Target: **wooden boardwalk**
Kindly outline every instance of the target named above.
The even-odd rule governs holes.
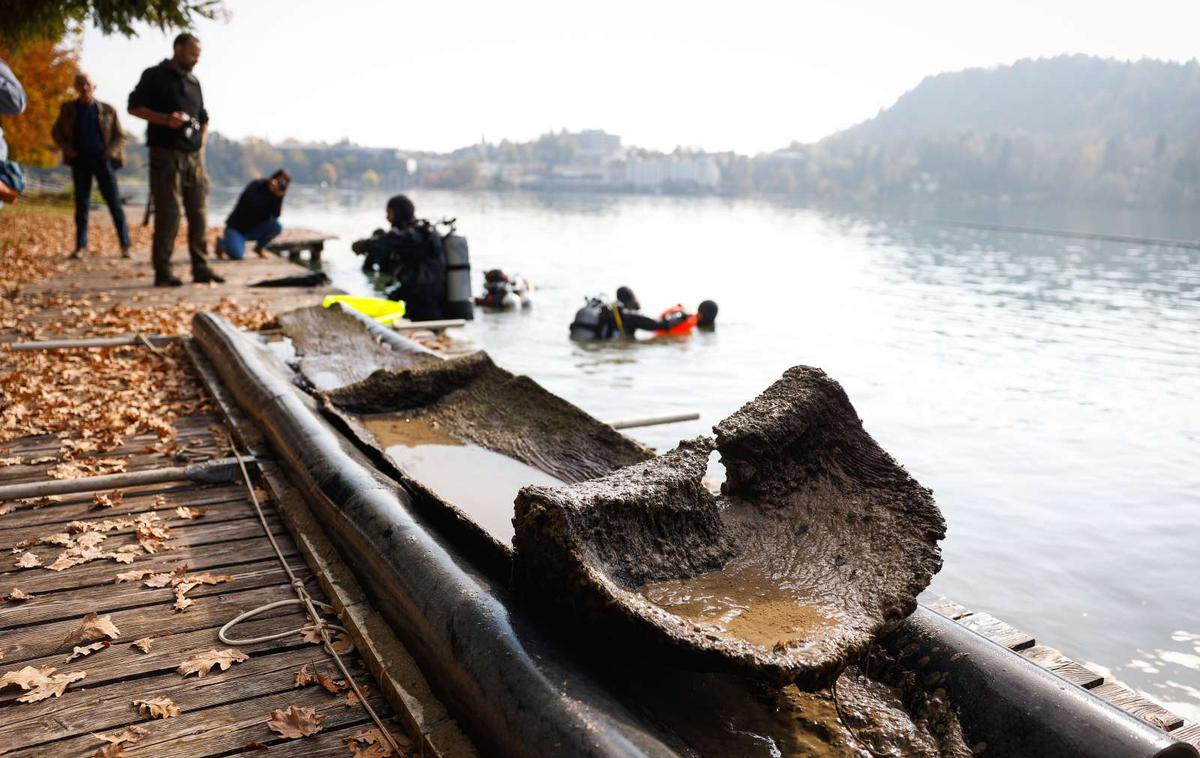
[[[319,685],[296,686],[301,667],[342,679],[327,651],[296,634],[278,640],[235,646],[247,659],[201,677],[179,674],[178,667],[196,654],[231,648],[217,639],[220,627],[244,611],[295,596],[241,481],[206,485],[184,480],[122,489],[120,497],[89,491],[36,501],[0,502],[0,595],[0,674],[39,666],[42,678],[83,673],[58,696],[21,703],[30,693],[13,684],[0,690],[0,754],[23,756],[89,756],[108,744],[94,734],[115,735],[133,726],[147,730],[138,740],[121,746],[128,756],[216,756],[263,750],[290,756],[350,755],[349,739],[372,726],[364,708]],[[317,302],[332,288],[249,289],[248,282],[306,272],[280,258],[212,262],[228,283],[154,289],[146,251],[127,261],[108,254],[69,263],[48,279],[27,283],[19,296],[28,316],[0,333],[0,342],[127,333],[131,324],[145,334],[188,332],[194,310],[216,308],[258,322],[277,312]],[[117,445],[73,454],[67,444],[80,436],[70,431],[19,436],[0,443],[0,485],[54,479],[56,466],[105,460],[126,471],[162,468],[227,456],[228,427],[212,399],[178,400],[179,415],[170,417],[171,443],[165,445],[161,425],[122,437]],[[136,346],[65,353],[0,353],[0,373],[15,377],[29,364],[51,381],[59,361],[83,387],[89,375],[78,370],[79,356],[99,364],[140,361]],[[256,482],[268,523],[288,561],[316,600],[327,598],[262,482]],[[404,741],[408,722],[397,719],[379,684],[357,651],[344,656],[353,676],[395,736]],[[234,638],[251,638],[299,628],[307,621],[295,605],[257,615],[230,632]],[[291,706],[310,708],[324,717],[318,734],[289,740],[267,727],[273,711]],[[69,660],[74,648],[92,641],[66,641],[85,625],[90,613],[114,625],[95,652]],[[132,701],[168,697],[181,713],[165,719],[142,714]],[[146,586],[171,580],[171,572],[185,583],[197,578],[179,611],[176,586]],[[182,349],[163,357],[174,371],[189,372]],[[66,554],[84,559],[59,571],[48,568]],[[48,415],[46,408],[28,408],[34,419]],[[22,422],[10,409],[6,423]],[[132,643],[150,638],[145,651]],[[23,569],[17,562],[42,564]]]
[[[988,613],[974,611],[947,599],[927,603],[928,608],[1007,648],[1067,681],[1085,689],[1124,711],[1166,732],[1177,739],[1200,747],[1200,724],[1187,721],[1118,682],[1110,679],[1069,658],[1056,649],[1039,643],[1034,637],[1011,626]]]

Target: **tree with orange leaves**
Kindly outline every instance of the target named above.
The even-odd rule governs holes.
[[[15,51],[0,50],[0,59],[5,60],[25,89],[28,101],[27,109],[22,115],[3,118],[4,138],[9,145],[9,158],[29,166],[50,167],[58,162],[58,150],[49,134],[58,115],[61,104],[73,96],[71,89],[74,77],[78,71],[78,50],[70,37],[62,42],[38,41],[25,44]]]

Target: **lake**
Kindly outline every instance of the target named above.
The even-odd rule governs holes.
[[[923,484],[932,488],[949,524],[944,567],[930,589],[971,608],[989,612],[1142,691],[1181,715],[1200,720],[1200,267],[1200,251],[964,229],[920,220],[957,218],[1147,236],[1200,239],[1200,219],[1195,216],[1005,208],[897,213],[825,212],[765,200],[626,196],[454,193],[416,190],[410,193],[423,217],[455,216],[470,243],[476,291],[489,267],[521,274],[535,284],[534,306],[525,312],[483,313],[461,333],[508,369],[525,374],[602,419],[698,410],[698,422],[633,430],[632,436],[660,450],[703,433],[797,363],[820,367],[843,385],[869,432]],[[712,298],[721,305],[717,331],[684,338],[587,345],[568,340],[568,325],[588,294],[611,298],[619,285],[632,286],[648,313]],[[325,268],[340,287],[358,294],[372,293],[349,243],[383,225],[384,194],[297,188],[286,202],[284,225],[312,227],[340,235],[326,247]],[[233,195],[214,192],[212,221],[224,219]]]

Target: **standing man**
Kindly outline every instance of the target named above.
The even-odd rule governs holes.
[[[27,98],[22,86],[12,71],[4,61],[0,59],[0,115],[8,116],[21,114],[27,106]],[[19,165],[7,160],[8,149],[3,137],[3,130],[0,128],[0,207],[5,202],[14,203],[24,189],[24,177]]]
[[[224,282],[208,265],[206,242],[206,197],[208,186],[203,157],[209,118],[204,106],[200,83],[191,73],[200,56],[201,48],[198,38],[188,32],[175,37],[173,57],[145,70],[129,98],[128,107],[129,113],[148,122],[147,137],[150,159],[150,184],[155,213],[152,254],[156,286],[180,286],[183,282],[171,273],[171,256],[180,221],[179,207],[181,200],[188,223],[188,247],[193,279],[195,283]]]
[[[130,258],[130,236],[118,189],[115,171],[124,165],[124,135],[115,109],[111,105],[95,100],[95,84],[87,73],[78,73],[73,81],[78,99],[63,103],[51,133],[55,142],[62,151],[64,163],[71,166],[74,186],[76,245],[70,258],[78,258],[86,250],[88,242],[88,218],[93,177],[112,217],[123,257]]]

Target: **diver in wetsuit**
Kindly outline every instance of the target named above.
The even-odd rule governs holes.
[[[586,306],[579,310],[570,328],[572,339],[601,340],[617,336],[634,337],[638,329],[663,334],[674,334],[685,333],[695,326],[705,329],[714,329],[717,309],[713,301],[707,300],[701,303],[698,315],[686,314],[681,308],[671,309],[658,320],[640,313],[640,304],[630,288],[623,286],[617,289],[617,300],[609,305],[596,298],[589,299]],[[687,329],[680,331],[681,323],[687,323]]]
[[[392,228],[386,231],[377,230],[371,237],[353,242],[352,249],[356,254],[365,255],[363,270],[384,272],[398,280],[399,284],[386,293],[389,299],[405,301],[405,317],[413,321],[437,320],[443,318],[446,295],[446,259],[441,237],[430,223],[415,218],[415,206],[405,195],[397,195],[388,200],[385,213]]]

